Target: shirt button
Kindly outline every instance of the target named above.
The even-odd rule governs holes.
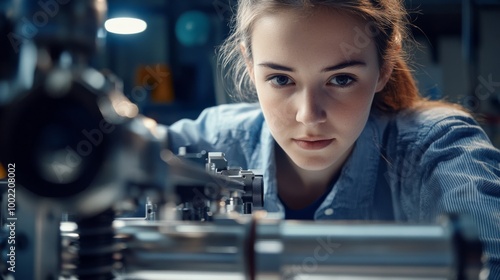
[[[328,216],[329,216],[333,215],[334,211],[332,208],[329,208],[325,209],[324,214]]]

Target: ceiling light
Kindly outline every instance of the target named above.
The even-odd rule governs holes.
[[[146,22],[140,19],[127,17],[121,17],[117,18],[113,18],[109,19],[105,22],[105,27],[108,32],[119,34],[134,34],[142,32],[146,30],[147,26]]]

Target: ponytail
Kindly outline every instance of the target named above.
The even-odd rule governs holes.
[[[419,93],[415,80],[407,63],[402,57],[398,57],[395,62],[391,76],[383,90],[376,94],[374,102],[374,106],[384,112],[392,112],[412,107],[419,101],[423,100]]]

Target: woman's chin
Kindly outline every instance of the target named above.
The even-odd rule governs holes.
[[[328,161],[325,159],[312,158],[308,158],[304,159],[305,158],[301,158],[299,159],[293,159],[294,163],[299,167],[304,170],[311,171],[322,171],[328,169],[332,166],[333,162],[332,161]]]

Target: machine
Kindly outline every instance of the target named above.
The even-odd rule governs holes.
[[[178,153],[168,150],[168,129],[139,114],[137,107],[125,97],[117,78],[109,73],[104,74],[91,67],[90,60],[97,50],[99,29],[105,17],[107,3],[103,0],[41,1],[11,1],[0,6],[1,53],[0,78],[0,160],[8,175],[2,182],[2,218],[0,275],[5,279],[104,279],[318,279],[487,279],[481,247],[473,227],[460,217],[445,217],[441,224],[427,225],[382,223],[284,221],[263,210],[263,177],[251,171],[228,167],[222,152],[212,151],[189,154],[182,150]],[[145,208],[143,216],[126,215],[140,208]],[[192,157],[204,163],[205,169],[192,163]]]

